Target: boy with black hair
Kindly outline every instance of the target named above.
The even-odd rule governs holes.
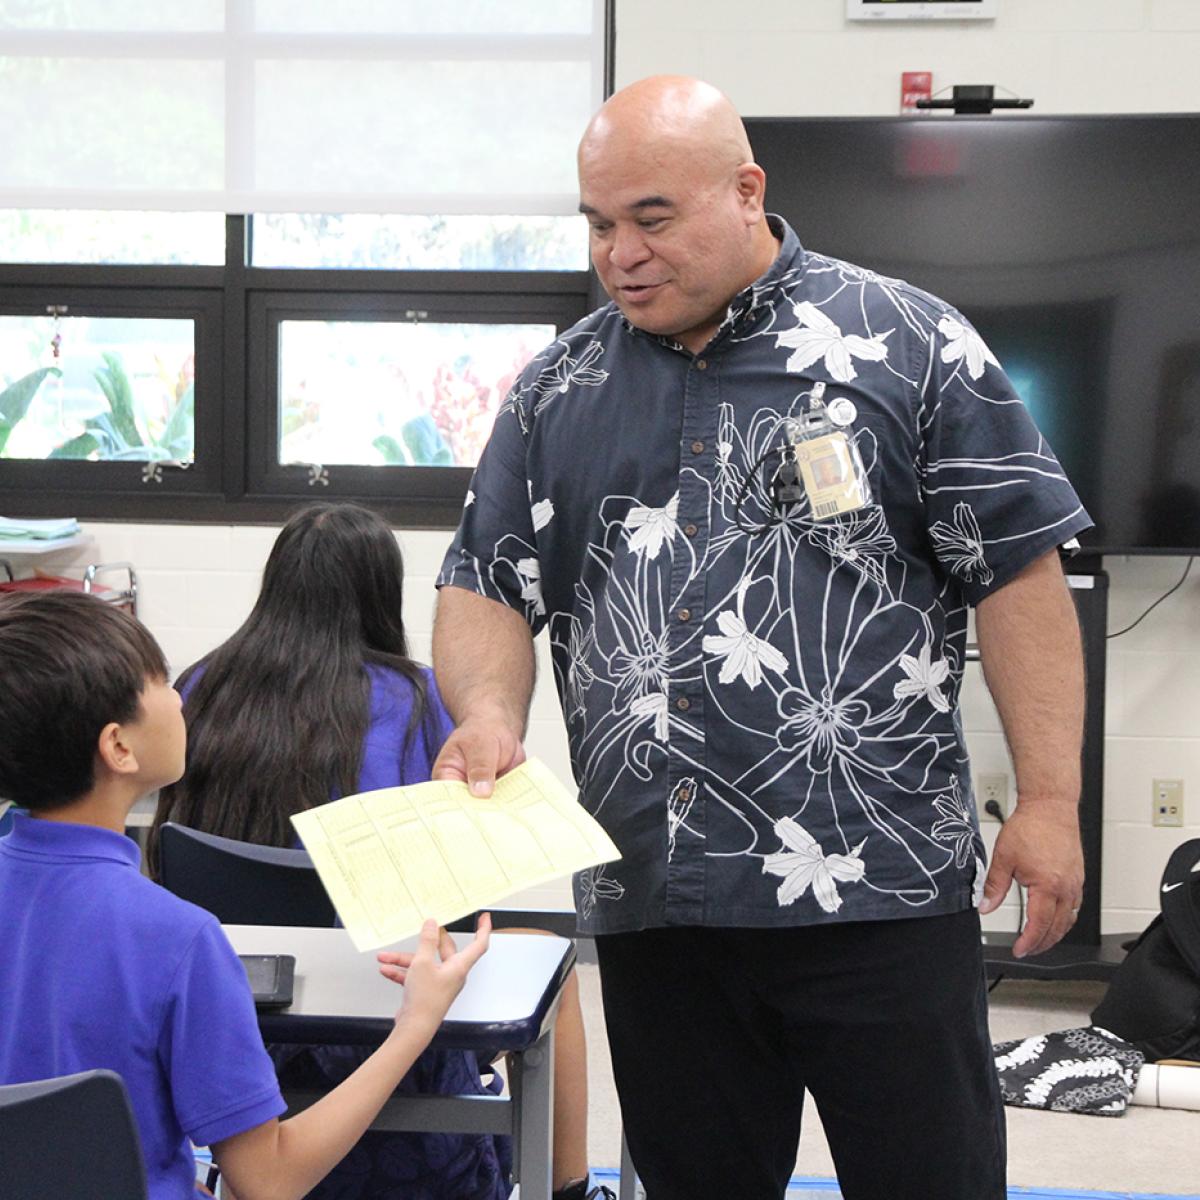
[[[167,667],[156,641],[133,617],[88,595],[62,592],[14,596],[0,600],[0,796],[29,809],[0,843],[0,909],[5,919],[5,953],[0,956],[0,997],[21,1019],[0,1024],[0,1083],[17,1083],[100,1067],[112,1068],[124,1078],[138,1124],[151,1200],[194,1195],[193,1143],[209,1146],[238,1200],[304,1196],[355,1143],[435,1032],[488,941],[489,921],[483,917],[474,940],[461,951],[428,920],[414,955],[382,955],[381,972],[406,986],[394,1028],[379,1050],[320,1103],[282,1123],[285,1106],[259,1034],[246,974],[214,917],[157,886],[140,873],[138,847],[123,834],[126,816],[138,798],[181,777],[186,741],[179,695],[169,686]]]

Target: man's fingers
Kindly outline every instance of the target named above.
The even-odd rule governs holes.
[[[998,853],[994,856],[986,878],[979,910],[981,915],[985,915],[993,911],[1002,904],[1009,891],[1013,881],[1012,869]]]
[[[460,778],[467,783],[472,795],[486,797],[491,795],[500,764],[500,749],[498,737],[492,730],[479,731],[463,725],[452,736],[455,749],[461,759],[462,771]]]
[[[453,956],[456,951],[456,945],[453,938],[444,927],[439,929],[438,949],[441,960],[444,961]]]
[[[443,747],[436,759],[431,769],[431,779],[438,781],[449,781],[466,782],[466,760],[453,741],[448,741]]]
[[[1044,952],[1057,943],[1073,924],[1076,902],[1066,898],[1062,898],[1044,888],[1034,888],[1029,891],[1026,924],[1013,947],[1014,958]]]
[[[1031,953],[1044,953],[1060,942],[1075,924],[1078,916],[1078,899],[1073,900],[1064,898],[1058,901],[1053,921],[1049,930],[1040,943]]]
[[[467,769],[467,780],[471,794],[480,798],[487,798],[493,793],[495,781],[495,769],[476,766]]]

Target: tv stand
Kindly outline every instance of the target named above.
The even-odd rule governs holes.
[[[1057,946],[1043,954],[1017,959],[1010,954],[1015,932],[987,931],[984,935],[984,956],[988,977],[1108,980],[1126,954],[1121,945],[1138,936],[1134,933],[1101,934],[1101,897],[1107,612],[1109,579],[1098,556],[1079,556],[1064,563],[1080,623],[1086,681],[1080,809],[1080,823],[1085,871],[1084,893],[1077,922]]]

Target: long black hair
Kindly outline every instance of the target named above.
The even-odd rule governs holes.
[[[389,525],[373,511],[354,504],[319,503],[297,512],[283,527],[267,560],[259,597],[248,619],[230,639],[184,672],[176,685],[186,693],[184,712],[188,728],[187,768],[182,781],[162,791],[148,846],[149,864],[156,871],[158,829],[167,819],[208,832],[265,845],[293,845],[290,815],[355,791],[369,719],[370,684],[365,664],[380,664],[401,673],[413,687],[413,705],[403,750],[420,731],[433,758],[433,737],[424,674],[408,656],[402,616],[403,560]]]

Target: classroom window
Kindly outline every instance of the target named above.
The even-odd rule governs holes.
[[[495,270],[584,271],[588,265],[587,224],[576,215],[522,216],[457,215],[435,216],[408,214],[262,214],[253,218],[252,261],[254,266],[289,268],[327,268],[491,271]]]
[[[280,322],[278,461],[283,464],[336,464],[473,467],[477,462],[498,409],[514,379],[537,350],[555,335],[554,325],[479,324],[409,320],[405,322],[286,321]]]
[[[0,263],[44,263],[221,265],[225,256],[225,217],[216,213],[68,211],[56,210],[0,210]]]
[[[578,215],[573,155],[580,131],[606,92],[613,0],[470,0],[439,6],[416,0],[254,0],[116,0],[97,6],[60,0],[0,1],[6,87],[0,90],[0,126],[7,134],[0,184],[0,513],[128,519],[277,520],[312,495],[369,500],[399,522],[451,526],[506,384],[527,359],[594,306],[585,223]]]
[[[192,461],[194,454],[194,397],[195,351],[194,323],[188,320],[56,316],[0,316],[0,456],[8,459],[114,461]]]

